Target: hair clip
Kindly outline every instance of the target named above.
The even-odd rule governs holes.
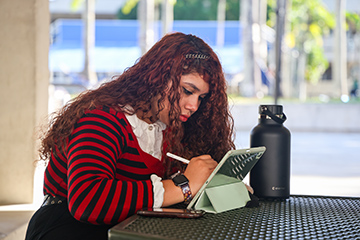
[[[186,53],[185,58],[190,59],[190,58],[197,59],[209,59],[210,57],[206,55],[202,54],[187,54]]]

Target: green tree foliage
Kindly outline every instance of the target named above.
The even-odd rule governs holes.
[[[217,14],[217,8],[218,0],[176,0],[174,7],[174,20],[216,20]],[[118,11],[117,17],[120,19],[137,19],[137,8],[138,0],[128,0],[124,6]],[[226,0],[226,20],[239,20],[239,0]],[[156,1],[155,3],[161,6],[161,1]]]
[[[216,20],[217,12],[217,0],[206,0],[202,1],[184,0],[178,0],[174,7],[174,19],[177,20]]]
[[[308,81],[317,82],[321,77],[328,66],[328,62],[324,55],[323,42],[323,36],[329,34],[331,29],[333,29],[335,25],[335,17],[328,11],[320,0],[292,0],[291,8],[288,12],[288,19],[290,23],[290,31],[286,37],[286,41],[289,47],[297,49],[300,53],[300,54],[305,53],[307,57],[306,60],[305,77]],[[276,8],[276,0],[269,0],[269,11],[268,15],[269,19],[266,23],[273,27],[276,20],[276,16],[275,12]]]
[[[351,34],[355,34],[359,32],[360,30],[360,17],[357,13],[353,13],[347,12],[346,15],[346,20],[348,29]]]
[[[72,11],[75,11],[79,9],[81,5],[82,3],[83,5],[84,0],[72,0],[71,5],[70,7]]]
[[[118,10],[117,14],[117,18],[120,19],[137,19],[137,9],[139,0],[128,0],[123,6],[123,7]]]

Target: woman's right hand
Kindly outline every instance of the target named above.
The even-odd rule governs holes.
[[[193,196],[198,192],[201,187],[216,167],[218,163],[209,155],[201,155],[191,159],[184,173],[184,175],[188,178],[191,191]]]
[[[190,188],[193,198],[218,164],[210,155],[203,155],[192,158],[185,171],[184,174],[189,181]],[[163,207],[170,206],[177,203],[184,201],[184,196],[180,187],[175,186],[171,179],[162,180],[164,191],[164,199],[162,205]]]

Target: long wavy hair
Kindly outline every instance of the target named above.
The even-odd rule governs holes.
[[[71,134],[76,122],[84,115],[85,111],[93,109],[99,106],[108,106],[119,111],[124,111],[129,114],[134,114],[138,112],[146,113],[151,110],[151,101],[154,97],[158,98],[158,112],[164,108],[164,101],[167,96],[171,107],[169,113],[170,123],[164,137],[166,151],[174,152],[187,158],[204,154],[210,154],[215,160],[219,161],[226,151],[235,148],[233,141],[233,119],[230,114],[226,92],[226,84],[222,68],[219,59],[212,49],[201,39],[193,35],[180,33],[173,33],[165,36],[158,42],[131,67],[127,69],[120,75],[103,84],[97,89],[85,91],[69,102],[50,120],[49,128],[41,140],[40,159],[48,160],[52,152],[56,149],[64,151],[66,147],[66,141]],[[209,93],[201,103],[197,111],[185,123],[179,122],[180,110],[179,104],[180,96],[180,76],[191,73],[198,73],[209,85]],[[172,161],[164,156],[168,176],[174,167],[181,168],[180,164],[176,161]],[[131,106],[131,110],[124,107]],[[150,118],[151,122],[156,120]]]

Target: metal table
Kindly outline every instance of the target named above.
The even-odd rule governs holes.
[[[109,230],[109,240],[122,239],[195,239],[305,239],[360,239],[360,198],[342,197],[306,196],[295,196],[295,195],[284,201],[260,201],[260,207],[252,208],[241,208],[217,214],[206,213],[203,217],[196,219],[158,218],[152,218],[135,215],[127,219]]]

